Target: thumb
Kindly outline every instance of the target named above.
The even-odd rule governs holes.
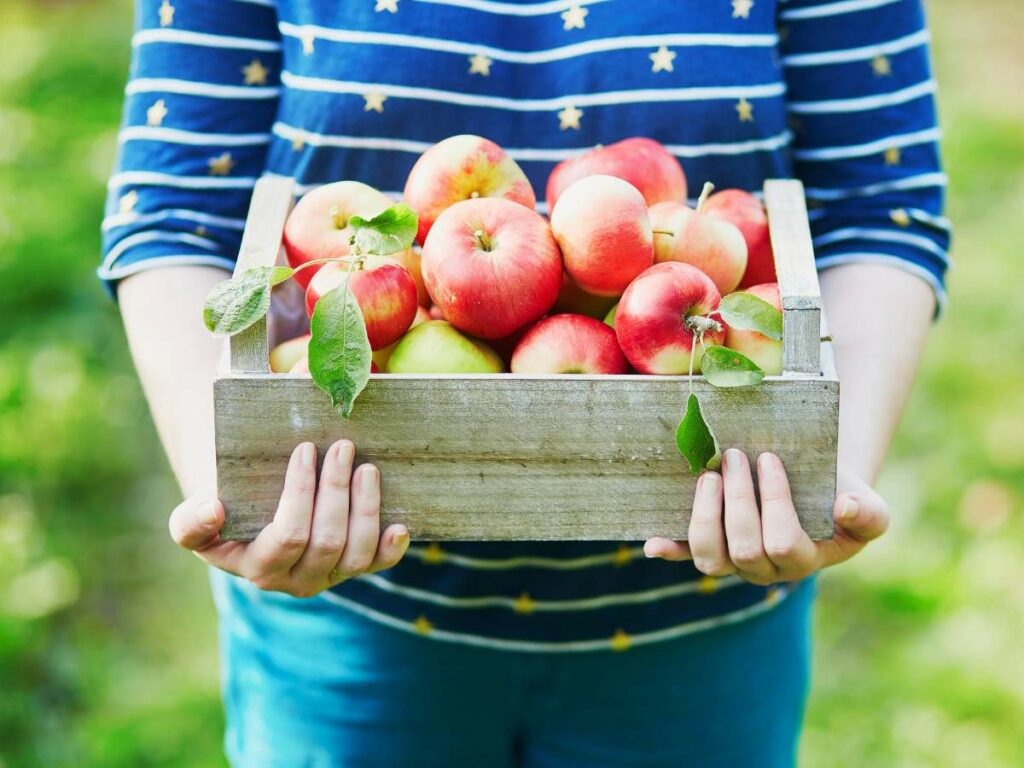
[[[192,551],[201,550],[216,540],[224,521],[224,510],[222,504],[216,499],[199,497],[186,499],[173,510],[169,520],[169,529],[171,537],[179,546]]]
[[[844,492],[837,497],[833,511],[834,519],[841,532],[847,537],[857,542],[864,543],[876,539],[885,533],[889,526],[890,518],[888,507],[884,499],[872,490],[867,489],[856,493]]]

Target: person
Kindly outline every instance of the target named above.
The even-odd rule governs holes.
[[[814,573],[851,557],[886,530],[887,505],[872,488],[908,394],[931,320],[942,302],[948,243],[927,32],[921,0],[690,0],[624,3],[604,0],[140,0],[117,167],[110,181],[101,276],[118,299],[132,353],[168,458],[186,499],[169,518],[173,539],[209,564],[220,621],[227,755],[237,766],[792,766],[807,690]],[[412,543],[401,524],[379,530],[379,472],[367,463],[352,471],[354,445],[343,440],[326,451],[319,486],[312,443],[294,449],[275,521],[250,544],[218,540],[224,512],[215,495],[211,381],[222,347],[201,325],[202,299],[232,269],[253,184],[261,174],[292,176],[302,191],[343,178],[366,182],[397,198],[413,161],[432,143],[459,132],[484,135],[506,148],[540,190],[553,164],[588,147],[640,134],[660,141],[682,161],[691,183],[759,190],[765,178],[795,176],[806,183],[823,294],[843,386],[834,539],[814,544],[798,528],[781,462],[727,450],[722,472],[705,472],[696,493],[688,542]]]

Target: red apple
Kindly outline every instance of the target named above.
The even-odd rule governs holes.
[[[354,215],[371,218],[392,205],[393,201],[372,187],[356,181],[342,181],[321,186],[309,192],[299,200],[286,221],[283,236],[283,242],[289,266],[296,268],[310,261],[327,258],[344,258],[349,254],[352,231],[348,226],[349,219]],[[306,287],[320,266],[312,266],[297,273],[294,279],[302,288]]]
[[[500,357],[484,342],[463,335],[447,322],[432,320],[421,324],[407,333],[396,346],[389,361],[388,373],[405,374],[449,373],[458,374],[485,373],[500,373],[504,369]]]
[[[615,297],[598,296],[588,293],[579,287],[566,272],[563,276],[562,288],[551,312],[556,313],[581,314],[591,317],[603,318],[609,309],[615,302]]]
[[[398,342],[394,343],[373,352],[372,357],[374,364],[382,371],[387,371],[389,359],[395,348]],[[429,321],[431,317],[428,311],[422,306],[418,306],[416,310],[416,314],[411,326],[410,330],[423,323]]]
[[[394,259],[386,256],[369,256],[361,267],[354,268],[349,277],[349,290],[355,298],[363,314],[371,349],[376,350],[394,343],[408,330],[416,316],[418,307],[415,281],[409,271]],[[308,313],[312,316],[315,305],[323,295],[344,283],[348,274],[348,264],[330,263],[318,272],[307,288],[306,303]]]
[[[622,374],[628,372],[628,364],[618,344],[615,331],[602,321],[579,314],[560,314],[544,318],[531,327],[524,335],[513,353],[510,369],[512,373],[591,374]]]
[[[435,304],[431,304],[428,310],[428,312],[430,319],[437,320],[445,320],[444,315],[440,308]]]
[[[687,185],[685,175],[678,161],[663,145],[649,138],[637,137],[623,140],[607,146],[598,146],[577,157],[562,161],[552,171],[547,181],[546,195],[549,212],[553,210],[559,198],[568,187],[583,177],[595,175],[610,175],[626,180],[639,190],[649,206],[664,201],[682,201],[687,199]]]
[[[728,326],[725,343],[728,347],[746,356],[758,365],[766,374],[777,375],[782,373],[782,341],[772,339],[756,331],[739,329]],[[781,311],[781,300],[777,283],[767,283],[746,288],[743,292],[751,294],[765,301]]]
[[[646,374],[685,374],[689,371],[691,354],[695,339],[691,318],[702,316],[717,309],[721,295],[709,277],[694,266],[677,262],[665,262],[651,267],[633,281],[623,295],[617,307],[615,321],[617,338],[626,357],[638,372]],[[722,344],[725,338],[725,327],[720,330],[707,330],[704,335],[705,345]],[[694,373],[699,372],[700,350],[694,356]]]
[[[776,274],[767,216],[764,207],[756,197],[748,192],[737,189],[726,189],[711,195],[707,200],[702,210],[706,214],[724,219],[738,228],[746,241],[748,252],[748,258],[745,273],[739,283],[740,288],[772,282],[776,280]]]
[[[286,341],[275,346],[269,355],[270,371],[277,373],[288,372],[298,361],[306,355],[310,338],[309,333]]]
[[[421,251],[417,245],[413,247],[390,255],[394,258],[408,270],[416,283],[418,302],[420,306],[429,308],[431,301],[424,282],[422,274],[421,257]]]
[[[468,334],[486,339],[494,339],[506,336],[545,314],[557,299],[562,280],[562,262],[556,242],[547,223],[534,210],[509,200],[494,198],[479,198],[459,202],[444,211],[435,223],[424,245],[422,265],[428,291],[448,322]]]
[[[654,253],[652,229],[645,200],[635,187],[620,178],[604,175],[595,175],[579,181],[567,188],[551,212],[551,228],[560,246],[568,274],[582,290],[596,295],[612,297],[619,296],[630,282],[654,262]]]
[[[424,152],[414,165],[408,177],[403,196],[406,203],[416,211],[419,217],[418,241],[424,244],[431,227],[442,212],[457,202],[478,198],[499,198],[513,201],[534,210],[536,203],[535,194],[524,172],[498,145],[487,139],[473,135],[458,135],[443,140]]]

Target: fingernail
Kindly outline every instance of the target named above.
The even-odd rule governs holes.
[[[215,504],[211,501],[206,501],[200,505],[197,511],[197,515],[200,521],[204,526],[211,527],[216,525],[218,521],[218,517]]]
[[[706,485],[708,491],[713,492],[717,491],[718,485],[720,481],[720,477],[717,473],[708,471],[701,475],[702,485]]]
[[[737,449],[729,449],[724,453],[723,460],[726,467],[732,469],[738,468],[739,464],[740,451]]]
[[[410,543],[410,537],[407,530],[402,530],[394,535],[394,544],[400,548],[404,554]]]
[[[343,466],[349,466],[353,461],[355,448],[353,442],[346,440],[344,440],[339,443],[336,457],[339,464]]]
[[[366,469],[364,471],[366,474],[368,480],[373,481],[379,479],[379,470],[375,465],[371,464],[365,464]]]
[[[302,465],[307,467],[312,466],[315,456],[315,448],[313,444],[308,442],[301,445],[300,450],[300,460]]]
[[[852,497],[847,497],[844,501],[840,509],[839,516],[840,521],[849,522],[856,516],[859,509],[859,505],[856,499]]]
[[[758,456],[758,466],[759,470],[766,473],[777,471],[780,463],[777,457],[773,454],[766,452]]]

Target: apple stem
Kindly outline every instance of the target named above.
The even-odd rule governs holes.
[[[712,318],[696,315],[685,318],[685,325],[702,341],[704,333],[711,331],[720,332],[722,329],[722,324]]]
[[[662,230],[652,230],[652,234],[657,234],[671,236],[675,236],[674,231]]]
[[[709,181],[704,184],[701,194],[698,199],[696,206],[696,212],[701,212],[703,206],[714,190],[716,185]]]
[[[337,229],[344,229],[347,225],[347,219],[342,215],[338,206],[332,206],[329,210],[328,214]]]
[[[492,251],[493,244],[491,240],[488,236],[482,229],[479,229],[474,232],[474,237],[476,241],[478,248],[486,252]]]

